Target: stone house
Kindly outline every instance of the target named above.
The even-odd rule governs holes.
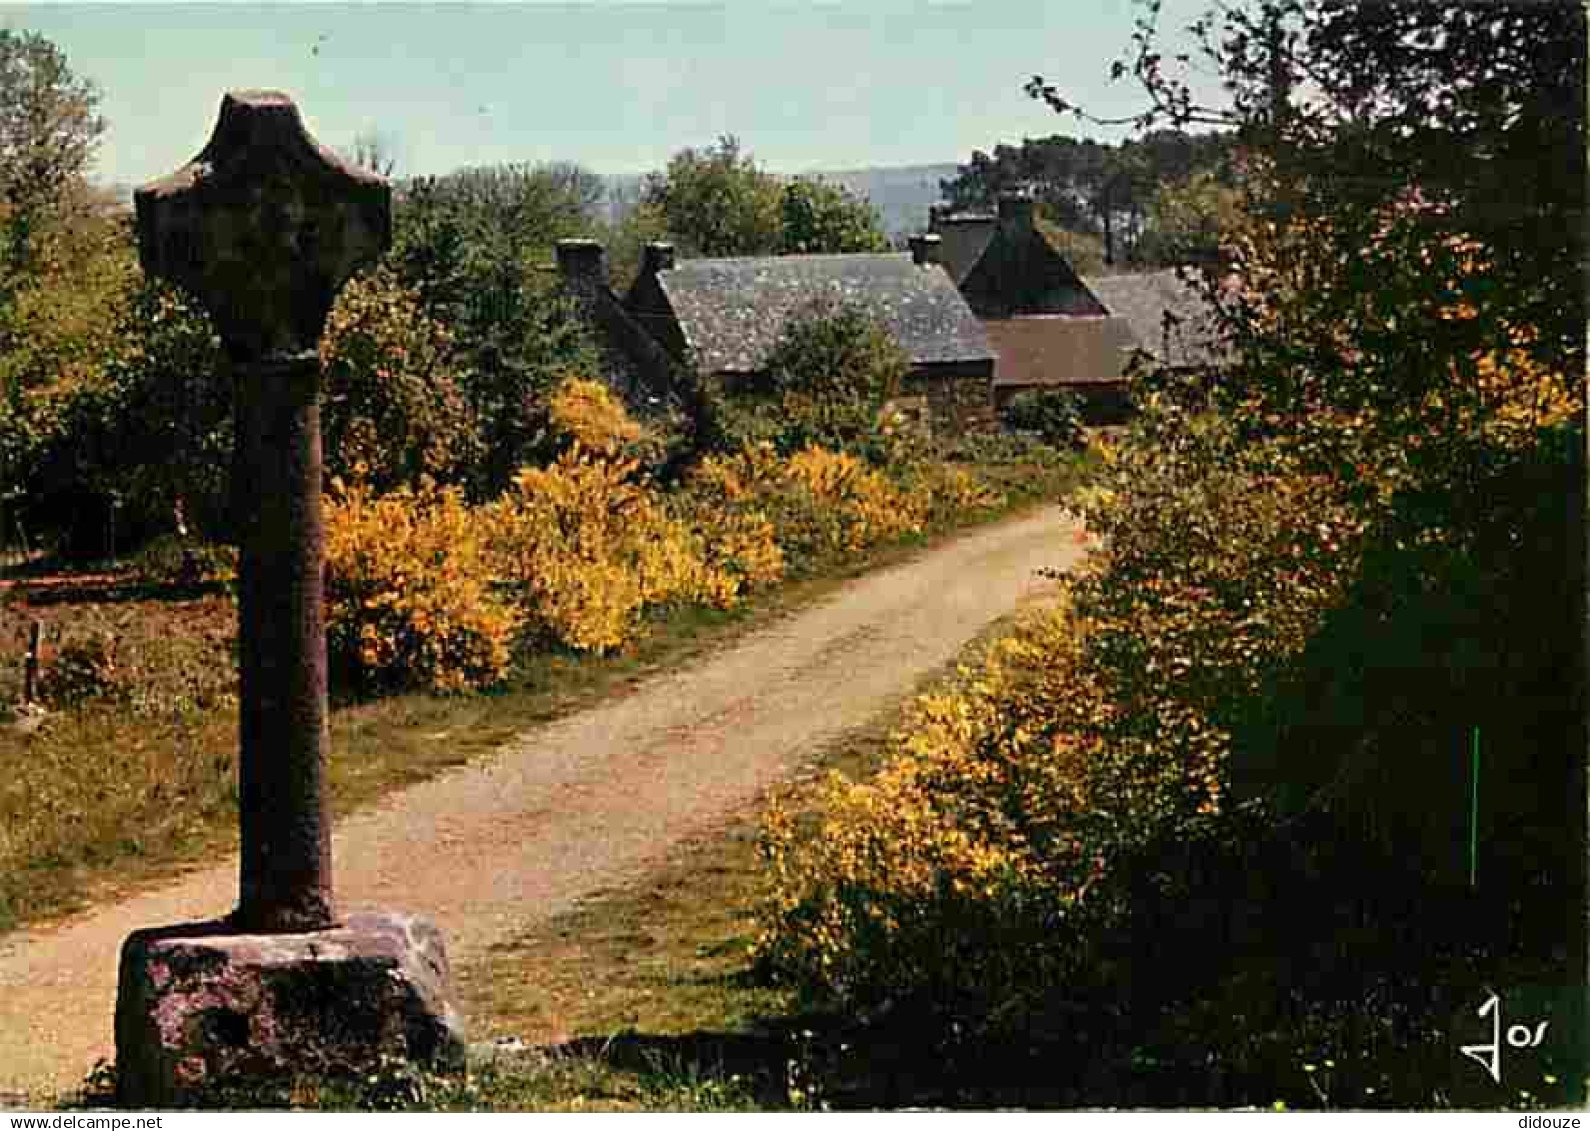
[[[1212,364],[1210,323],[1199,296],[1171,270],[1148,274],[1082,278],[1034,224],[1034,202],[1022,193],[1001,196],[997,214],[952,212],[939,205],[930,210],[930,230],[941,237],[945,267],[981,321],[997,357],[991,392],[995,409],[1002,409],[1016,393],[1027,389],[1064,388],[1080,394],[1090,423],[1117,423],[1129,412],[1128,390],[1134,358],[1142,352],[1152,364],[1200,367]]]
[[[1061,387],[1082,395],[1087,417],[1096,424],[1116,420],[1125,412],[1127,370],[1133,338],[1131,329],[1111,314],[1034,224],[1034,201],[1021,193],[1001,196],[997,214],[953,213],[937,207],[930,211],[930,230],[942,238],[946,268],[979,318],[998,357],[990,391],[995,410],[1004,408],[1014,394],[1027,389]]]
[[[831,299],[860,306],[875,315],[906,352],[912,365],[902,395],[941,429],[987,428],[1018,391],[1060,387],[1080,394],[1089,423],[1117,424],[1129,413],[1129,385],[1137,359],[1189,373],[1210,370],[1222,361],[1209,314],[1198,291],[1172,271],[1082,278],[1034,225],[1032,200],[1014,193],[1000,199],[998,214],[955,213],[933,208],[929,233],[911,238],[911,253],[788,256],[677,260],[671,244],[647,244],[640,274],[622,296],[608,284],[603,245],[591,240],[562,240],[557,245],[558,271],[598,332],[611,384],[637,408],[681,404],[680,367],[692,363],[698,375],[728,388],[755,380],[790,316],[812,300]]]
[[[935,426],[962,427],[991,422],[994,354],[977,318],[936,259],[938,239],[917,236],[910,253],[823,255],[676,260],[671,244],[648,244],[640,273],[625,296],[614,295],[606,281],[600,246],[587,241],[561,241],[558,250],[560,268],[571,291],[590,296],[592,316],[606,341],[627,357],[639,386],[661,389],[674,368],[689,361],[701,377],[731,389],[736,382],[755,380],[789,318],[812,301],[828,299],[860,307],[875,316],[907,354],[911,364],[901,395],[921,400]]]

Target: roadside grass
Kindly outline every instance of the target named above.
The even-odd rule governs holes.
[[[25,713],[0,726],[0,931],[45,924],[89,905],[124,896],[236,849],[235,608],[219,586],[151,586],[107,562],[79,579],[0,593],[0,651],[15,659],[0,666],[0,705],[18,702],[27,627],[34,618],[46,622],[52,658],[78,682],[59,689],[82,705],[49,712],[35,730]],[[649,676],[729,646],[745,634],[809,607],[855,576],[900,564],[966,531],[1062,496],[1085,474],[1085,457],[1027,468],[1001,468],[1002,477],[1015,483],[1008,506],[859,554],[829,560],[724,612],[695,606],[662,610],[649,618],[648,631],[617,653],[601,657],[549,650],[520,656],[508,685],[488,693],[454,697],[408,694],[332,705],[329,789],[333,811],[339,818],[391,792],[489,754],[520,731],[625,693]]]

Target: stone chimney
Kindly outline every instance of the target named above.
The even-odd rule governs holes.
[[[913,263],[919,266],[931,266],[939,263],[942,237],[935,233],[929,233],[910,236],[909,242]]]
[[[1008,236],[1025,237],[1031,234],[1034,228],[1034,202],[1030,194],[1023,192],[1008,192],[1001,194],[998,200],[998,219],[1000,230]]]
[[[581,298],[594,298],[600,287],[606,284],[607,278],[604,246],[600,242],[590,239],[562,239],[556,242],[556,258],[558,270],[569,290]]]
[[[675,248],[673,244],[664,242],[649,242],[643,248],[642,274],[654,274],[660,271],[673,269],[675,265]]]

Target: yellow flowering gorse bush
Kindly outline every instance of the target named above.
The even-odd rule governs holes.
[[[335,484],[326,506],[326,603],[328,654],[334,669],[351,674],[356,684],[381,687],[411,685],[447,693],[498,683],[508,671],[513,641],[523,619],[518,609],[492,585],[492,551],[479,521],[457,490],[438,488],[426,481],[419,490],[404,488],[377,498],[365,486]]]
[[[554,429],[585,450],[606,457],[616,456],[625,446],[641,439],[645,431],[631,417],[606,385],[592,379],[573,377],[559,383],[548,399],[548,413]]]
[[[1063,604],[1029,617],[1014,635],[993,647],[982,669],[955,691],[919,697],[906,728],[892,736],[890,760],[879,774],[858,784],[833,775],[823,789],[814,827],[775,804],[763,826],[767,884],[757,948],[761,960],[827,1005],[867,1008],[886,1000],[924,994],[957,1016],[1021,1009],[1025,985],[1050,984],[1069,960],[1063,945],[1088,915],[1090,891],[1104,864],[1090,846],[1085,815],[1101,799],[1105,784],[1091,772],[1096,742],[1065,722],[1100,705],[1080,675],[1078,639],[1068,608]]]
[[[364,484],[336,490],[328,507],[333,647],[339,663],[366,684],[410,683],[449,691],[501,680],[516,632],[535,642],[600,653],[617,649],[636,636],[647,609],[674,604],[735,605],[745,592],[780,580],[794,557],[808,563],[919,531],[930,509],[988,506],[998,501],[960,469],[935,478],[941,497],[920,486],[908,490],[854,456],[811,446],[785,459],[767,444],[702,459],[681,489],[664,494],[625,453],[646,436],[606,385],[574,377],[561,382],[548,397],[547,420],[564,453],[548,466],[521,468],[508,491],[490,503],[470,508],[458,493],[429,486],[378,497]]]
[[[738,582],[705,563],[700,542],[686,526],[668,515],[657,492],[633,480],[637,468],[633,461],[602,459],[576,446],[549,468],[523,468],[512,491],[486,508],[485,521],[502,573],[520,587],[530,623],[542,635],[577,650],[603,652],[619,647],[631,636],[644,607],[677,601],[732,605],[738,594]]]
[[[748,446],[732,455],[707,457],[695,468],[686,486],[685,508],[699,515],[704,527],[726,527],[737,547],[732,557],[735,571],[752,582],[777,576],[775,561],[792,558],[808,563],[841,552],[856,550],[921,531],[927,508],[921,498],[892,483],[886,475],[852,455],[812,446],[782,460],[770,443]],[[769,531],[776,537],[776,546],[764,540]]]

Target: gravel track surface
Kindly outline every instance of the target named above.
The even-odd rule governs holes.
[[[818,604],[753,633],[685,669],[652,677],[617,699],[527,732],[485,759],[399,793],[340,822],[333,838],[334,878],[340,907],[387,907],[426,914],[443,927],[455,967],[594,891],[635,879],[679,840],[729,815],[796,770],[821,746],[873,717],[950,659],[988,624],[1051,587],[1036,570],[1074,565],[1084,550],[1080,528],[1052,507],[967,533],[902,565],[855,579]],[[152,891],[90,910],[58,926],[0,937],[0,1094],[47,1096],[78,1085],[97,1057],[111,1057],[116,971],[121,940],[138,927],[218,917],[233,908],[237,885],[236,857]]]

